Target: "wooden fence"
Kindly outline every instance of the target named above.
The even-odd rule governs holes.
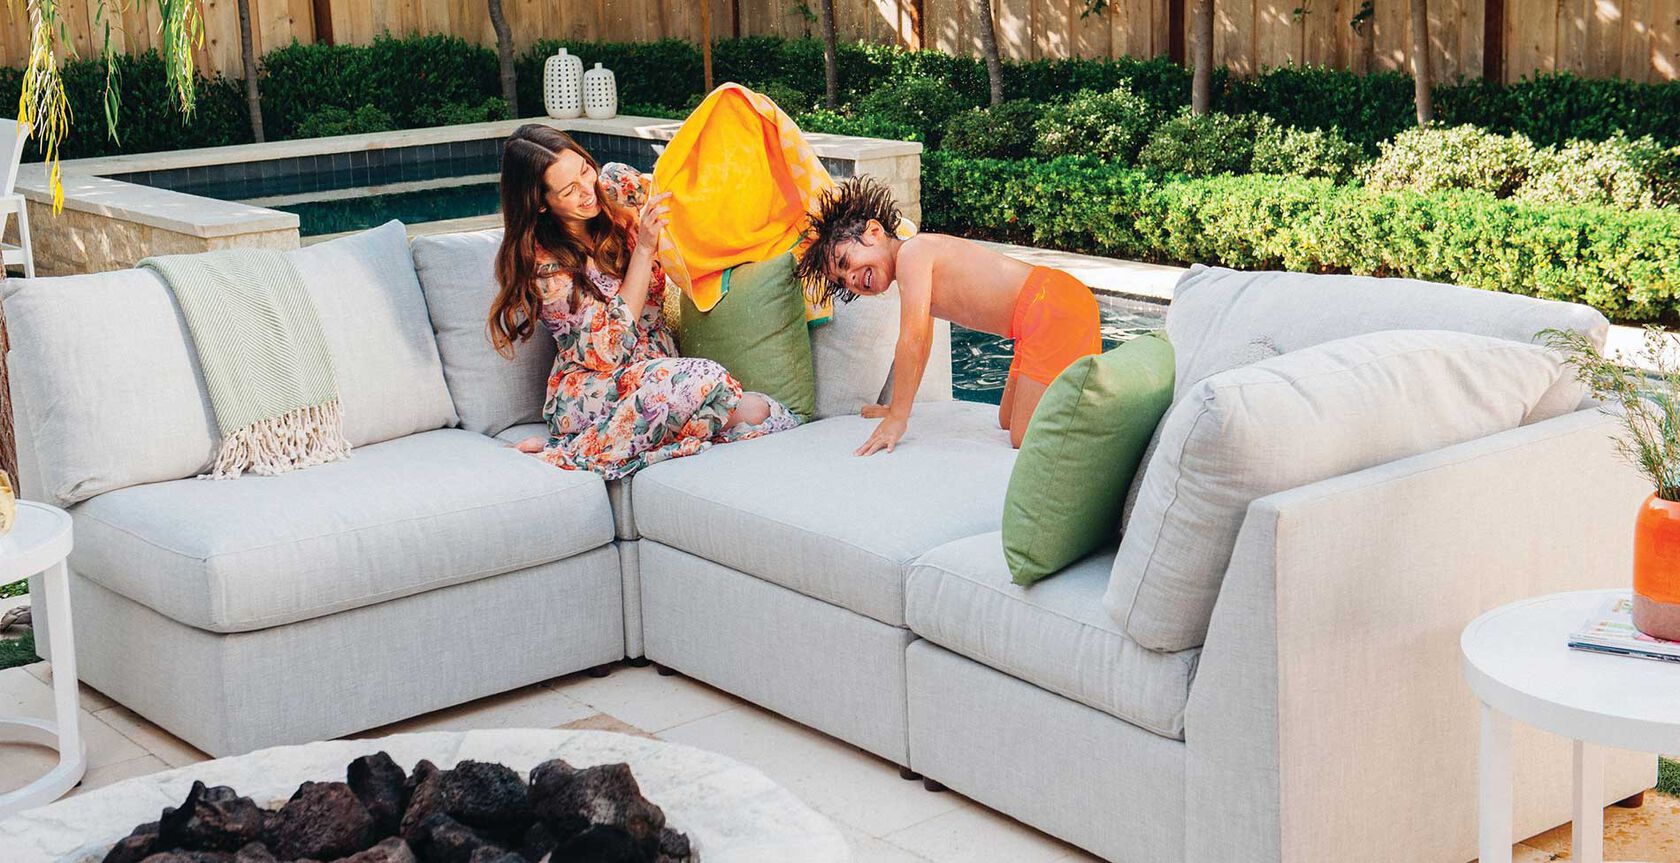
[[[1680,0],[1430,0],[1432,62],[1439,80],[1487,75],[1509,81],[1542,71],[1569,70],[1592,76],[1654,81],[1680,79]],[[1409,0],[1369,0],[1369,17],[1358,31],[1350,25],[1366,0],[1215,0],[1215,60],[1243,73],[1289,63],[1325,64],[1358,70],[1405,69],[1409,63]],[[545,37],[618,40],[701,39],[701,2],[710,4],[713,35],[817,35],[815,0],[502,0],[519,48]],[[1184,9],[1191,0],[1113,0],[1102,16],[1082,16],[1083,0],[992,0],[1000,51],[1007,59],[1184,55]],[[364,43],[380,33],[443,32],[494,45],[485,0],[250,0],[257,54],[294,40]],[[834,0],[841,38],[979,54],[976,0]],[[240,74],[236,0],[202,0],[207,35],[200,60],[204,68]],[[112,37],[129,49],[153,47],[158,17],[152,0],[110,0]],[[71,40],[82,57],[96,55],[102,36],[97,0],[59,0]],[[20,66],[27,43],[22,0],[9,0],[0,21],[0,65]]]

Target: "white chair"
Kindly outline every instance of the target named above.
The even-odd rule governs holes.
[[[0,272],[10,265],[21,265],[26,278],[34,278],[34,266],[26,202],[24,197],[16,192],[15,188],[22,156],[29,134],[29,129],[10,119],[0,119],[0,160],[0,168],[5,171],[0,176],[0,237],[4,236],[7,219],[13,212],[17,215],[19,244],[13,245],[0,241]]]

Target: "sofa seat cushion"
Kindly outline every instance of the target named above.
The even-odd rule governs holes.
[[[76,542],[70,565],[88,579],[187,625],[219,633],[258,630],[551,562],[607,544],[613,539],[611,517],[602,481],[594,474],[559,470],[481,435],[447,428],[356,449],[350,459],[277,476],[215,481],[188,479],[130,487],[95,497],[72,509]]]
[[[606,482],[606,489],[613,516],[616,538],[623,540],[638,539],[631,502],[632,475]],[[511,445],[532,437],[547,437],[548,431],[547,424],[538,422],[512,426],[497,433],[496,438]]]
[[[1161,735],[1182,739],[1184,708],[1199,655],[1199,648],[1173,653],[1152,652],[1135,643],[1104,610],[1102,602],[1116,550],[1107,546],[1062,571],[1055,577],[1024,588],[1012,583],[999,532],[957,540],[928,552],[911,567],[906,588],[906,621],[913,632],[933,643],[998,670]]]
[[[644,537],[893,625],[903,625],[903,581],[909,565],[921,554],[955,539],[1000,529],[1004,494],[1015,456],[993,406],[963,402],[919,404],[896,451],[862,458],[853,455],[877,423],[855,415],[824,420],[750,441],[714,447],[699,455],[656,464],[635,476],[635,524]]]

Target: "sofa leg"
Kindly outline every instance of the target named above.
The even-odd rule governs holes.
[[[639,668],[647,667],[652,664],[650,660],[644,656],[641,657],[627,658],[626,662],[630,667]]]
[[[678,672],[663,665],[655,664],[654,666],[660,676],[674,676],[678,675]]]
[[[907,767],[900,767],[899,772],[901,779],[909,781],[913,781],[920,780],[924,778],[921,774],[914,771]]]
[[[929,778],[923,777],[922,782],[924,789],[930,792],[943,792],[948,790],[946,786],[936,781]]]
[[[1633,795],[1616,802],[1614,805],[1619,808],[1632,809],[1636,809],[1641,808],[1644,802],[1645,792],[1642,791]]]
[[[608,663],[592,667],[588,671],[589,676],[596,678],[604,678],[610,675],[612,668],[612,664]]]

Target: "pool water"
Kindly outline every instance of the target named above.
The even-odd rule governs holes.
[[[360,230],[376,226],[395,218],[408,225],[499,213],[499,186],[493,182],[450,186],[387,194],[287,203],[269,203],[269,208],[298,214],[299,234],[304,237]]]
[[[954,396],[958,399],[993,404],[1000,404],[1013,354],[1013,341],[998,336],[952,326],[952,371]],[[1164,307],[1108,297],[1099,297],[1102,307],[1102,333],[1104,351],[1164,326]]]

